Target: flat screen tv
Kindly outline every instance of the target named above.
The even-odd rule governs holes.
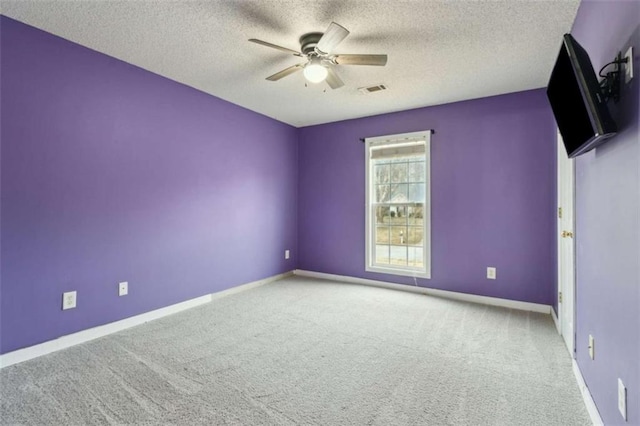
[[[551,75],[547,90],[547,94],[562,138],[569,157],[572,158],[589,151],[602,143],[615,134],[617,130],[615,123],[612,119],[588,54],[580,44],[569,34],[564,34],[563,43]]]

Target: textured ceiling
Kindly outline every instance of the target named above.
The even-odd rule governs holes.
[[[531,89],[545,86],[560,46],[562,34],[570,31],[580,0],[536,1],[448,1],[350,0],[300,1],[296,0],[224,1],[129,1],[84,0],[64,1],[2,0],[2,13],[10,17],[297,127]],[[283,52],[247,42],[254,37],[299,51],[298,39],[303,33],[325,30],[333,20],[352,32],[333,53],[385,53],[390,56],[386,67],[338,66],[337,71],[346,85],[333,91],[324,84],[306,86],[301,72],[275,82],[266,81],[265,77],[302,60]],[[356,88],[381,83],[387,84],[389,91],[363,95]]]

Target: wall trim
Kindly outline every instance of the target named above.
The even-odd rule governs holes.
[[[550,314],[559,333],[560,333],[560,325],[555,311],[548,305],[497,298],[428,288],[412,286],[354,277],[331,274],[297,269],[292,272],[297,276],[306,277],[335,281],[344,282],[352,284],[365,285],[394,290],[405,291],[442,297],[451,299],[521,310]],[[587,411],[594,426],[599,426],[604,425],[594,401],[582,375],[576,360],[572,358],[572,368]]]
[[[551,315],[557,330],[558,334],[562,335],[561,334],[561,328],[559,320],[555,311],[552,307],[551,309]]]
[[[579,367],[571,352],[569,352],[572,362],[572,369],[586,409],[594,426],[603,426],[604,424],[600,416],[597,408],[579,368]],[[561,325],[554,310],[551,308],[551,314],[557,329],[558,334],[562,337]]]
[[[144,313],[106,324],[59,337],[55,339],[0,355],[0,369],[80,344],[102,337],[170,315],[202,305],[227,296],[235,294],[261,286],[293,275],[293,270],[280,274],[234,287],[214,293],[195,298]]]
[[[580,369],[575,359],[572,359],[572,365],[574,374],[580,391],[582,395],[585,406],[589,415],[594,426],[600,426],[605,425],[600,415],[596,405],[588,388],[581,373]]]
[[[345,283],[364,285],[409,292],[424,294],[457,300],[521,310],[549,314],[552,310],[550,305],[519,301],[457,292],[406,285],[375,280],[346,276],[297,269],[294,271],[294,275],[334,281],[347,282]]]
[[[294,270],[275,275],[259,280],[251,282],[237,286],[224,290],[210,294],[211,300],[215,300],[231,295],[236,294],[274,282],[294,275]]]
[[[294,270],[255,281],[151,311],[100,326],[84,330],[49,341],[0,355],[0,369],[74,346],[170,315],[199,306],[230,295],[236,294],[268,284],[293,275],[335,281],[340,281],[349,283],[443,297],[451,299],[542,313],[550,313],[558,330],[559,324],[556,314],[550,306],[546,305],[462,293],[428,288],[418,287],[360,278],[302,270]],[[573,371],[587,410],[594,425],[601,426],[603,422],[586,384],[576,361],[572,360]]]

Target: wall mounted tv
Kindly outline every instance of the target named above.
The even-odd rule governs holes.
[[[569,157],[572,158],[589,151],[604,142],[615,134],[617,129],[606,105],[607,100],[602,92],[591,62],[587,53],[570,34],[564,34],[563,43],[551,75],[547,90],[547,94],[562,138]]]

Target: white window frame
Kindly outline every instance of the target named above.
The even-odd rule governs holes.
[[[430,162],[431,158],[430,147],[432,130],[408,133],[365,138],[365,144],[366,200],[365,223],[366,249],[365,270],[371,272],[431,279],[431,191]],[[423,268],[418,268],[407,266],[386,266],[376,265],[373,258],[374,251],[372,246],[375,242],[375,226],[372,220],[375,214],[371,201],[372,195],[372,184],[370,180],[373,174],[371,169],[372,165],[370,153],[372,146],[399,144],[420,140],[425,142],[425,204],[423,208],[423,239],[424,243],[423,256]]]

